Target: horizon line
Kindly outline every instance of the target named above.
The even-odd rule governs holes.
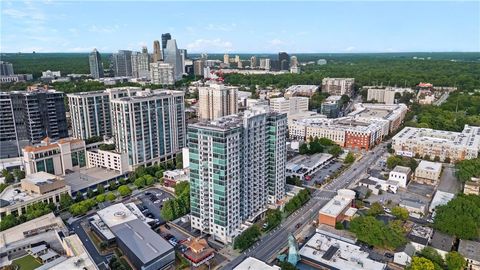
[[[188,54],[222,54],[220,55],[229,54],[277,54],[280,52],[285,52],[291,55],[296,54],[382,54],[412,53],[479,53],[480,55],[480,51],[394,51],[396,52],[388,51],[370,51],[348,52],[289,52],[279,50],[281,51],[275,52],[234,52],[236,51],[228,52],[188,52]],[[60,53],[76,53],[80,54],[87,53],[91,53],[91,51],[68,51],[60,52],[62,51],[38,52],[4,52],[0,51],[0,54],[37,54]],[[105,51],[103,52],[99,51],[99,53],[103,53],[112,54],[118,52]],[[127,50],[129,49],[119,49],[122,50]],[[129,50],[131,51],[137,51],[135,50]]]

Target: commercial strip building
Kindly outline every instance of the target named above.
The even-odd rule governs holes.
[[[198,115],[199,119],[209,120],[213,120],[217,118],[238,113],[238,105],[237,101],[238,95],[238,87],[231,87],[220,84],[212,84],[207,87],[198,87],[198,93],[199,97],[198,102]]]
[[[331,95],[339,95],[337,96],[345,95],[350,96],[353,94],[354,88],[355,79],[353,78],[324,78],[322,81],[321,91],[324,92],[328,93]]]
[[[37,143],[47,136],[57,139],[68,137],[68,132],[63,93],[46,87],[31,86],[25,91],[0,92],[0,146],[2,150],[0,153],[0,158],[19,157],[21,153],[20,149],[24,146],[33,143]]]
[[[193,228],[212,235],[216,239],[224,243],[232,242],[243,222],[248,220],[252,221],[267,210],[267,204],[276,205],[285,195],[286,134],[287,124],[286,115],[267,111],[260,108],[256,108],[240,114],[223,117],[212,121],[205,121],[189,125],[188,130],[191,200],[191,224]]]
[[[110,102],[111,100],[122,97],[135,95],[135,93],[143,90],[139,87],[123,87],[119,88],[112,88],[101,91],[83,92],[71,94],[67,94],[68,101],[71,118],[73,137],[85,140],[86,139],[96,136],[103,137],[112,137],[111,107]]]
[[[126,256],[136,269],[143,269],[147,270],[166,269],[172,265],[175,259],[175,253],[172,245],[155,232],[144,222],[137,216],[143,217],[141,213],[136,213],[120,202],[119,204],[112,205],[97,212],[98,216],[94,216],[90,222],[95,233],[104,239],[113,236],[119,248]],[[100,219],[102,225],[98,226]]]
[[[63,179],[54,175],[43,172],[36,173],[27,175],[26,178],[22,179],[20,184],[11,185],[6,188],[0,194],[0,217],[11,214],[19,215],[26,214],[28,206],[41,202],[58,204],[62,194],[71,194],[70,186],[66,185]]]
[[[375,261],[369,258],[369,253],[365,251],[360,247],[350,242],[345,241],[342,237],[336,236],[332,234],[324,234],[322,230],[318,230],[299,251],[301,262],[317,269],[327,269],[336,270],[340,269],[363,270],[379,270],[386,269],[386,264]]]
[[[289,136],[291,139],[306,140],[317,137],[322,138],[322,137],[330,139],[342,147],[364,149],[369,149],[381,142],[383,138],[398,128],[403,121],[406,111],[406,106],[403,104],[394,105],[370,104],[358,104],[353,112],[347,116],[334,119],[328,119],[317,115],[313,115],[302,117],[289,117]]]
[[[438,157],[440,161],[450,160],[450,162],[455,162],[467,159],[473,159],[478,157],[478,153],[480,149],[480,127],[465,125],[462,132],[443,131],[424,128],[420,128],[406,127],[393,137],[392,142],[392,147],[395,151],[397,155],[409,156],[410,157],[416,156],[423,157],[428,156],[432,158]]]
[[[309,102],[309,98],[307,97],[291,97],[287,99],[288,98],[282,97],[278,97],[280,98],[273,98],[269,99],[270,107],[271,110],[275,112],[281,113],[285,113],[288,115],[308,111]]]
[[[181,91],[165,90],[148,90],[136,93],[138,94],[134,96],[128,96],[111,100],[112,120],[112,131],[114,135],[114,140],[117,152],[127,155],[128,164],[131,171],[139,166],[148,166],[166,161],[173,158],[186,144],[185,132],[184,93]]]
[[[308,155],[299,155],[288,161],[286,167],[286,176],[295,176],[301,179],[306,179],[308,178],[333,159],[332,154],[318,153],[310,156]]]
[[[356,212],[356,209],[351,207],[352,203],[355,198],[355,192],[351,190],[345,189],[341,189],[337,191],[337,195],[333,198],[324,206],[320,209],[319,214],[319,224],[325,224],[330,226],[335,227],[337,222],[341,222],[345,219],[351,219]]]

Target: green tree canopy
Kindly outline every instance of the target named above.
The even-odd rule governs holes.
[[[466,261],[464,257],[459,253],[455,251],[453,251],[446,254],[446,264],[449,270],[461,270],[465,268],[466,266]]]
[[[452,235],[462,239],[474,239],[480,236],[480,196],[474,195],[460,195],[450,201],[445,205],[440,206],[436,208],[436,214],[434,220],[434,227],[439,230],[450,235]]]

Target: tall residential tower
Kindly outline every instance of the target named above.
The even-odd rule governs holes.
[[[228,115],[237,113],[238,109],[237,100],[238,88],[234,87],[229,87],[222,85],[214,84],[208,87],[199,87],[199,101],[198,116],[200,119],[213,120],[220,117]]]
[[[104,76],[104,73],[102,64],[101,59],[100,53],[95,49],[90,53],[89,57],[89,61],[90,71],[91,76],[96,79],[105,77]]]

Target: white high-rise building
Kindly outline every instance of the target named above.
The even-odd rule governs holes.
[[[238,88],[234,87],[229,87],[222,85],[218,84],[214,84],[208,87],[199,87],[198,116],[201,119],[212,120],[224,116],[237,113],[238,109],[237,100],[238,92]]]
[[[102,137],[112,137],[111,109],[110,102],[114,99],[134,95],[136,92],[141,91],[141,87],[121,87],[119,88],[111,88],[106,90],[100,91],[83,92],[71,94],[67,94],[68,101],[71,118],[73,137],[84,140],[95,136]]]
[[[270,70],[271,66],[271,60],[267,58],[260,58],[260,63],[259,65],[260,69],[269,70]]]
[[[270,109],[273,111],[282,113],[293,114],[301,112],[305,112],[308,111],[309,102],[309,98],[307,97],[291,97],[287,99],[283,97],[279,97],[281,98],[272,98],[268,101],[270,101]]]
[[[114,99],[111,101],[111,105],[114,139],[117,151],[121,153],[126,153],[128,158],[128,163],[131,169],[144,165],[148,166],[157,163],[163,162],[172,158],[183,149],[186,143],[185,132],[184,95],[183,91],[163,90],[147,90],[136,93],[138,95]]]
[[[367,101],[370,101],[375,100],[380,103],[390,104],[394,104],[395,102],[395,90],[388,88],[382,88],[384,89],[378,88],[369,88],[368,91],[367,97]]]
[[[150,77],[149,65],[150,63],[150,56],[146,47],[143,47],[142,52],[136,52],[132,53],[132,73],[133,77],[149,79]]]
[[[241,224],[246,221],[252,221],[267,210],[267,204],[276,205],[285,195],[286,134],[287,130],[287,122],[286,115],[273,112],[267,112],[261,108],[239,114],[219,118],[213,121],[201,122],[189,126],[188,135],[190,163],[191,203],[191,227],[210,234],[216,239],[225,243],[231,242],[238,233]]]
[[[325,78],[322,80],[322,84],[321,88],[322,92],[325,92],[330,94],[331,95],[346,95],[350,96],[353,94],[354,88],[355,79],[353,78]]]
[[[171,64],[160,62],[150,63],[150,76],[152,83],[156,84],[167,85],[173,85],[175,82],[175,69]]]

